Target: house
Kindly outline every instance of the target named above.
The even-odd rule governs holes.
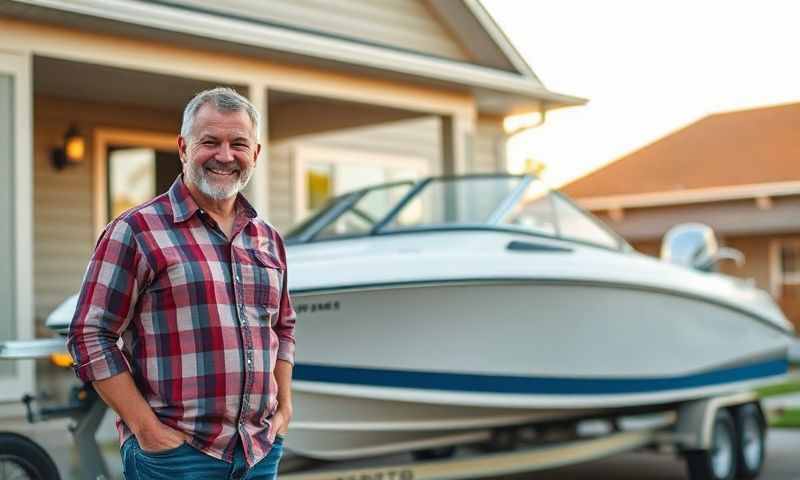
[[[44,335],[43,320],[56,305],[76,291],[99,232],[117,213],[164,190],[178,174],[176,139],[182,107],[197,91],[219,85],[230,85],[249,97],[267,120],[260,134],[264,149],[247,194],[260,213],[283,230],[333,194],[368,183],[431,175],[503,170],[505,134],[501,124],[506,116],[582,104],[585,100],[547,90],[477,0],[285,0],[214,2],[207,0],[0,0],[0,221],[5,227],[0,234],[0,304],[6,306],[0,328],[0,340]],[[15,401],[33,386],[33,366],[22,364],[0,369],[0,396]],[[80,139],[74,161],[65,162],[62,149],[66,135]]]
[[[800,160],[800,103],[782,105],[710,115],[569,184],[562,190],[605,221],[642,252],[658,256],[662,235],[674,224],[690,222],[702,222],[714,228],[722,244],[739,250],[745,254],[746,262],[741,268],[727,262],[720,267],[725,273],[753,279],[758,286],[772,294],[800,332]]]

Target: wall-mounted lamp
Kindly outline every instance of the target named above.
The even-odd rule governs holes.
[[[62,148],[54,148],[51,153],[51,160],[54,167],[59,170],[71,165],[79,164],[83,161],[85,154],[85,140],[76,127],[72,124],[65,134]]]

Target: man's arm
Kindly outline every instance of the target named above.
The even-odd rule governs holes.
[[[127,371],[105,379],[94,381],[93,386],[105,403],[114,410],[131,430],[136,437],[142,449],[149,452],[155,452],[167,450],[179,446],[188,439],[186,435],[166,425],[159,420],[136,386],[130,373]]]
[[[92,384],[100,396],[123,420],[131,428],[144,450],[155,451],[175,447],[183,441],[183,437],[177,440],[179,433],[160,422],[137,388],[129,371],[128,363],[117,344],[120,335],[129,327],[138,298],[140,286],[146,284],[150,270],[139,249],[130,226],[118,220],[107,227],[97,244],[84,278],[76,311],[70,325],[67,345],[74,362],[76,375],[84,382]]]
[[[293,415],[293,410],[291,384],[293,367],[292,363],[282,360],[278,360],[276,364],[274,373],[278,387],[278,392],[277,396],[278,404],[278,408],[273,418],[276,423],[275,427],[278,434],[284,434],[288,432],[288,428]]]
[[[279,341],[276,364],[274,369],[274,373],[278,388],[277,396],[278,406],[274,419],[276,423],[277,433],[282,434],[287,433],[293,412],[291,385],[294,361],[295,343],[294,335],[296,316],[289,293],[288,284],[288,268],[285,268],[282,286],[278,320],[274,326],[274,330],[278,337]],[[279,253],[282,262],[286,267],[286,255],[282,239],[278,238]]]

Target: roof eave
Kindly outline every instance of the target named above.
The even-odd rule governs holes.
[[[122,0],[81,0],[77,2],[66,0],[13,0],[19,3],[162,30],[289,53],[300,56],[322,59],[383,71],[389,71],[469,88],[496,91],[543,103],[548,109],[586,104],[586,99],[548,91],[533,77],[528,78],[513,73],[450,60],[388,49],[346,40],[291,30],[269,25],[255,24],[204,12],[188,11],[158,3],[130,2]]]

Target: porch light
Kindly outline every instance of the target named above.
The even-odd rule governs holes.
[[[72,124],[65,134],[63,148],[54,148],[51,153],[51,160],[55,168],[60,170],[70,165],[80,164],[83,160],[85,155],[85,140],[76,127]]]

